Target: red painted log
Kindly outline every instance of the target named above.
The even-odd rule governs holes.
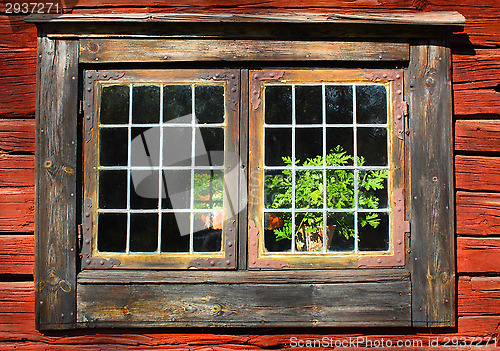
[[[456,204],[457,224],[456,231],[458,235],[500,235],[500,194],[494,193],[470,193],[459,191],[456,196]]]
[[[34,231],[34,187],[12,188],[0,188],[0,232],[29,233]]]
[[[500,119],[496,120],[457,120],[455,124],[455,151],[493,152],[500,152]]]
[[[469,49],[460,54],[460,50],[456,50],[452,56],[453,70],[453,77],[454,89],[461,90],[464,83],[467,88],[472,88],[493,87],[500,83],[500,50],[496,49]]]
[[[34,262],[34,235],[0,235],[0,274],[8,274],[21,275],[25,274],[29,275],[33,274]]]
[[[477,191],[500,191],[500,157],[467,156],[459,155],[455,157],[455,165],[456,187],[457,189]]]
[[[459,237],[457,240],[457,271],[460,273],[500,273],[500,238],[469,238]]]
[[[458,285],[458,310],[459,316],[474,315],[500,315],[500,303],[498,303],[500,299],[500,277],[460,277]]]
[[[5,153],[18,153],[33,154],[35,150],[35,119],[0,119],[0,154]]]
[[[500,93],[491,88],[492,89],[468,90],[454,90],[454,111],[456,115],[486,114],[500,114]]]
[[[34,187],[34,156],[30,155],[0,155],[0,187]]]

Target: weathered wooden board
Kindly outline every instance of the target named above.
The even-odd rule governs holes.
[[[500,119],[495,120],[457,120],[455,124],[455,151],[491,152],[500,152]]]
[[[459,237],[457,240],[457,271],[461,273],[500,273],[500,238],[469,238]]]
[[[452,56],[453,68],[453,80],[455,89],[461,89],[462,84],[467,83],[468,87],[474,86],[476,87],[494,86],[500,82],[500,50],[496,49],[475,49],[469,48],[466,50],[460,51],[460,49],[455,50],[455,52]]]
[[[496,193],[469,193],[460,191],[456,193],[457,235],[474,235],[489,236],[500,235],[500,194]]]
[[[9,187],[7,188],[0,188],[0,233],[29,233],[34,231],[34,188],[29,188]]]
[[[20,154],[34,154],[35,148],[35,119],[12,119],[0,119],[0,154],[5,153],[9,154],[13,153]]]
[[[34,266],[34,235],[0,235],[0,274],[19,275],[32,275]]]
[[[86,63],[95,62],[152,62],[219,61],[260,60],[272,61],[309,60],[345,61],[359,60],[376,61],[407,61],[409,57],[409,44],[403,43],[359,42],[337,42],[315,41],[311,42],[299,41],[285,41],[215,40],[133,39],[124,40],[117,39],[82,39],[80,43],[80,62]]]
[[[407,325],[411,324],[410,287],[409,280],[389,283],[315,284],[206,284],[202,285],[184,284],[131,284],[125,285],[103,284],[79,284],[77,288],[78,322],[88,326],[120,326],[124,327],[139,326],[281,326],[318,326]]]
[[[4,155],[0,154],[0,187],[34,187],[34,156],[30,155]]]
[[[458,284],[458,312],[460,316],[469,315],[500,315],[500,305],[498,302],[500,298],[500,277],[460,277]]]
[[[461,190],[484,191],[500,191],[500,157],[468,156],[459,155],[455,157],[455,166],[456,188]]]
[[[454,113],[457,115],[490,114],[500,114],[500,93],[496,91],[493,87],[488,89],[470,90],[454,90]]]

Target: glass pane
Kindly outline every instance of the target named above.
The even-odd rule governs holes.
[[[99,160],[101,166],[126,166],[128,163],[128,128],[101,128],[99,131],[99,151],[100,155]]]
[[[278,86],[273,85],[265,87],[265,123],[270,124],[292,124],[292,105],[291,107],[292,97],[291,86]]]
[[[103,252],[125,252],[126,248],[127,228],[127,213],[99,213],[98,220],[98,237],[97,241],[98,251]]]
[[[353,103],[352,86],[337,86],[331,85],[326,87],[326,105],[327,109],[326,114],[327,124],[353,124]]]
[[[160,91],[158,86],[150,85],[146,86],[133,86],[132,109],[132,123],[140,124],[153,123],[159,123],[160,109]]]
[[[292,200],[292,185],[291,170],[275,171],[265,171],[264,195],[265,207],[268,208],[290,208]]]
[[[385,251],[389,249],[389,217],[387,213],[359,213],[358,218],[358,233],[359,239],[358,248],[362,251]]]
[[[127,124],[129,120],[129,96],[130,88],[126,85],[116,85],[112,86],[103,86],[101,90],[100,122],[100,124]]]
[[[326,132],[327,134],[326,138],[327,142],[326,149],[327,147],[327,166],[342,166],[353,165],[353,157],[354,153],[353,140],[353,128],[327,128]]]
[[[359,171],[358,180],[359,197],[358,204],[359,208],[370,209],[380,209],[387,208],[388,204],[388,189],[387,184],[388,170],[370,170],[368,171]]]
[[[300,160],[299,165],[304,166],[322,166],[323,164],[322,158],[323,152],[323,128],[296,128],[296,161]]]
[[[356,87],[357,123],[383,124],[387,123],[387,105],[386,90],[384,86],[378,85],[365,85]]]
[[[292,137],[292,133],[291,129],[273,128],[265,128],[265,164],[268,166],[285,166],[283,165],[291,166]],[[288,163],[283,159],[284,158],[288,158]]]
[[[164,213],[162,216],[161,250],[163,252],[189,252],[190,238],[190,213]]]
[[[222,240],[223,218],[222,212],[211,212],[209,213],[194,213],[194,218],[193,250],[196,252],[220,252],[222,247],[221,244]]]
[[[99,171],[99,208],[104,209],[125,209],[127,206],[127,171]]]
[[[159,170],[132,170],[131,173],[130,206],[133,209],[153,209],[158,208],[159,182]]]
[[[296,86],[295,91],[296,120],[296,124],[319,124],[323,123],[322,108],[322,86]]]
[[[295,192],[295,208],[323,208],[323,171],[319,170],[296,171]]]
[[[163,166],[169,167],[186,166],[190,166],[192,162],[192,127],[167,127],[163,129]]]
[[[157,250],[158,242],[158,213],[130,213],[130,252],[153,252]]]
[[[354,172],[351,170],[338,169],[340,170],[327,170],[326,174],[327,176],[327,207],[332,208],[345,209],[354,208]]]
[[[191,86],[187,85],[168,85],[163,87],[163,121],[173,123],[191,123],[192,115],[192,105]]]
[[[386,166],[388,161],[387,152],[387,130],[384,128],[358,128],[357,131],[358,155],[359,159],[358,162],[358,166],[369,166],[373,165],[380,166]]]
[[[159,165],[159,155],[160,133],[160,127],[146,128],[133,127],[135,128],[131,128],[131,167],[151,167]]]
[[[194,209],[220,209],[223,207],[224,187],[224,175],[223,171],[196,171],[194,175]]]
[[[224,128],[198,128],[196,131],[196,155],[195,164],[198,166],[224,166]]]
[[[195,91],[195,101],[196,121],[201,124],[212,123],[224,123],[224,87],[220,85],[216,86],[196,86]]]
[[[332,212],[328,213],[327,222],[327,250],[339,252],[347,251],[354,251],[354,239],[355,235],[354,222],[354,213]]]
[[[291,213],[283,213],[264,213],[264,238],[266,250],[270,252],[286,252],[291,251],[291,242],[292,232]]]
[[[301,251],[314,252],[321,251],[323,247],[323,213],[319,212],[308,212],[306,213],[300,213],[296,214],[295,227],[296,234],[295,241],[297,251]]]
[[[162,209],[190,209],[191,182],[191,170],[167,170],[162,172]]]

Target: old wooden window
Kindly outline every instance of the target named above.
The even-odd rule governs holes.
[[[39,39],[37,126],[36,308],[38,328],[170,326],[452,326],[455,322],[450,57],[447,40],[450,27],[464,22],[457,13],[438,14],[370,15],[236,15],[226,16],[152,15],[114,16],[34,16],[42,34]]]

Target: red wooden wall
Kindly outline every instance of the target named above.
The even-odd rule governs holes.
[[[468,346],[474,337],[498,337],[500,346],[500,24],[500,2],[496,0],[282,0],[174,0],[167,3],[157,0],[64,0],[66,12],[79,13],[102,12],[219,11],[261,11],[276,10],[337,12],[346,10],[377,11],[417,10],[422,11],[457,10],[468,19],[464,32],[453,35],[453,72],[455,144],[457,268],[458,272],[458,328],[437,331],[424,329],[342,329],[298,330],[244,329],[218,330],[204,329],[186,330],[164,329],[142,330],[84,330],[64,332],[38,333],[34,328],[33,258],[34,202],[34,141],[36,30],[32,24],[25,24],[21,16],[0,14],[0,349],[41,350],[49,349],[64,350],[80,348],[85,350],[146,349],[182,349],[207,350],[289,348],[291,337],[310,340],[330,337],[334,340],[347,340],[351,337],[366,336],[372,340],[413,341],[421,340],[427,350],[429,338],[436,340],[436,336],[443,347],[448,339],[466,337]],[[424,348],[404,347],[408,350]],[[470,346],[459,348],[467,351]],[[495,349],[491,346],[482,349]]]

